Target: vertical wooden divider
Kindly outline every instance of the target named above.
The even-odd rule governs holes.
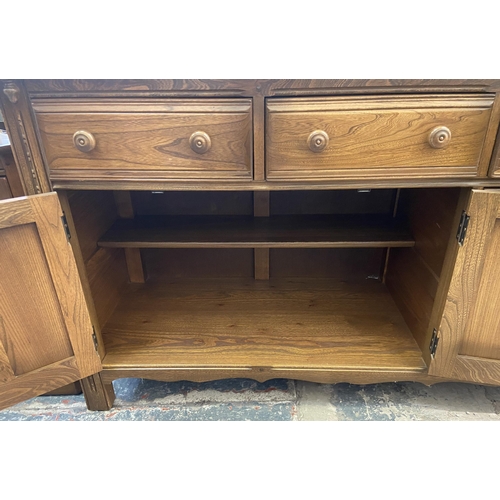
[[[269,280],[269,248],[254,248],[254,276],[256,280]],[[270,213],[270,191],[258,191],[254,193],[254,217],[269,217]]]
[[[125,248],[125,254],[130,283],[144,283],[146,279],[146,275],[141,256],[141,252],[139,248]],[[129,191],[114,191],[113,193],[119,217],[133,219],[135,215],[130,193]]]

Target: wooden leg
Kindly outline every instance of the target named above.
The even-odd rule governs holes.
[[[135,283],[145,283],[145,274],[140,252],[140,249],[136,248],[125,248],[125,253],[130,282]]]
[[[85,398],[87,404],[87,408],[92,411],[105,411],[111,409],[115,398],[114,390],[111,382],[107,384],[103,382],[100,373],[86,378],[81,381]]]
[[[269,248],[254,248],[254,276],[256,280],[269,280]]]

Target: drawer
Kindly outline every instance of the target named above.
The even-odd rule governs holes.
[[[51,180],[176,180],[189,181],[217,179],[248,180],[252,178],[252,112],[250,99],[144,99],[140,101],[104,99],[96,100],[40,99],[33,102]]]
[[[304,180],[410,178],[477,177],[480,162],[482,149],[489,123],[494,96],[488,94],[480,96],[468,95],[361,97],[313,98],[269,98],[266,105],[266,178],[270,180]]]

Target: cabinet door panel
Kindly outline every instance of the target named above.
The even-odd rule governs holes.
[[[33,196],[0,202],[0,408],[49,391],[96,373],[101,370],[101,363],[93,345],[91,324],[73,254],[65,234],[61,217],[62,213],[56,193]]]
[[[435,358],[430,367],[429,374],[482,383],[500,383],[500,213],[500,190],[473,190],[466,213],[471,216],[463,246],[459,248],[438,334],[439,342]]]

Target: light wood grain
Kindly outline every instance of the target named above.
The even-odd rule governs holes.
[[[464,337],[470,324],[471,314],[478,294],[481,277],[485,263],[485,254],[494,228],[500,201],[500,196],[496,191],[473,191],[467,211],[471,218],[468,226],[467,235],[463,246],[458,248],[454,267],[439,328],[439,347],[434,360],[429,369],[429,375],[452,376],[454,368]],[[488,333],[494,336],[494,331]]]
[[[79,379],[80,373],[75,357],[72,356],[36,370],[22,375],[0,386],[0,410],[11,406],[22,401],[44,394],[52,390],[66,385]]]
[[[488,127],[493,101],[493,97],[457,96],[409,96],[398,98],[347,98],[271,99],[267,100],[266,158],[267,180],[289,180],[341,178],[417,177],[475,176],[478,170],[479,158]],[[451,145],[443,149],[433,149],[428,142],[429,133],[437,126],[446,126],[452,131]],[[307,144],[307,138],[314,130],[324,130],[330,138],[329,145],[320,153],[311,152]]]
[[[500,385],[500,360],[496,359],[489,359],[462,355],[457,356],[452,375],[454,379],[481,384]]]
[[[62,179],[69,173],[73,172],[86,177],[94,175],[136,175],[137,171],[147,172],[150,177],[185,179],[215,178],[224,179],[252,179],[252,167],[251,102],[247,100],[207,100],[198,101],[150,101],[144,102],[128,101],[89,102],[85,101],[38,102],[34,105],[49,167],[52,177]],[[84,130],[95,136],[96,148],[84,154],[73,146],[72,137],[77,130]],[[204,154],[198,154],[191,149],[189,142],[191,135],[197,131],[202,131],[211,137],[212,147]]]
[[[99,371],[102,365],[92,342],[92,327],[73,255],[64,230],[61,218],[62,211],[55,193],[0,202],[1,233],[0,242],[0,304],[2,359],[2,382],[0,390],[0,406],[4,406],[53,390]],[[8,359],[9,368],[5,367]]]
[[[48,267],[53,277],[52,282],[57,297],[67,333],[74,354],[77,359],[81,377],[85,377],[97,373],[101,368],[100,358],[95,349],[92,339],[92,325],[84,295],[80,278],[74,257],[63,227],[61,206],[55,193],[49,193],[45,195],[29,197],[31,207],[37,221],[37,229],[44,252]]]
[[[474,304],[471,310],[469,324],[465,330],[458,354],[474,357],[500,360],[500,260],[499,256],[500,244],[500,219],[496,218],[484,255],[484,265],[479,282]]]
[[[0,243],[0,274],[2,278],[0,283],[1,293],[0,315],[3,325],[0,334],[6,335],[0,341],[6,350],[13,370],[16,376],[27,373],[72,356],[73,352],[58,302],[58,298],[54,290],[53,278],[45,260],[45,252],[36,225],[32,223],[1,230]]]
[[[262,382],[278,378],[309,381],[317,383],[330,384],[346,383],[363,385],[385,383],[392,383],[396,380],[403,382],[418,382],[429,386],[438,383],[452,381],[448,379],[428,376],[421,369],[409,370],[386,369],[382,370],[346,370],[331,368],[323,369],[319,368],[309,369],[301,368],[293,369],[266,367],[217,368],[205,367],[200,369],[176,367],[162,368],[158,369],[152,368],[111,368],[103,370],[102,379],[110,383],[114,380],[121,378],[140,378],[170,382],[185,380],[197,382],[202,382],[232,378],[243,378],[255,380]]]
[[[265,97],[259,93],[253,97],[252,110],[253,108],[253,138],[254,146],[253,153],[254,175],[254,179],[260,181],[264,180],[266,175],[265,168],[265,143],[264,139],[265,135]]]
[[[438,286],[438,280],[414,249],[391,249],[389,257],[385,282],[394,300],[420,348],[424,353],[428,348],[427,334]]]
[[[424,370],[421,353],[384,286],[378,283],[360,285],[341,283],[330,280],[261,280],[186,280],[168,283],[156,282],[133,286],[120,303],[103,330],[107,354],[104,360],[104,368],[149,367],[209,367],[342,368]]]

